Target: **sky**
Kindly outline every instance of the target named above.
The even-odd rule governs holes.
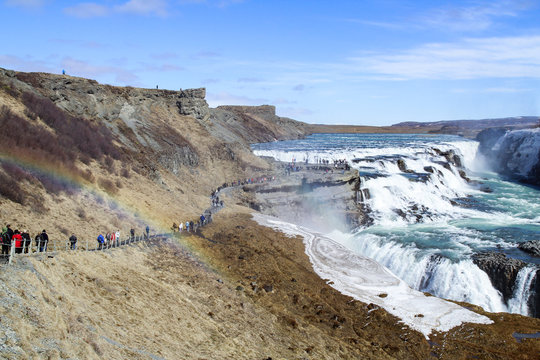
[[[100,1],[0,0],[0,17],[3,41],[0,50],[0,67],[27,72],[35,71],[67,74],[94,79],[105,84],[174,90],[206,87],[209,106],[275,104],[277,114],[310,123],[366,125],[388,125],[404,121],[433,121],[463,119],[477,119],[540,114],[540,1],[516,0],[453,0],[166,0],[104,0]]]

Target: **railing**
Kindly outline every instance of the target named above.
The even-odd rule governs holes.
[[[9,244],[2,243],[2,253],[0,256],[0,263],[4,264],[6,263],[11,264],[14,257],[56,253],[59,251],[102,251],[122,246],[129,245],[143,241],[169,238],[178,234],[190,232],[196,232],[199,227],[202,227],[212,222],[212,216],[208,217],[200,224],[195,223],[193,228],[171,233],[156,234],[150,235],[147,232],[142,235],[130,236],[123,240],[105,241],[105,243],[98,243],[96,239],[89,241],[88,239],[82,240],[77,240],[74,247],[69,240],[65,242],[57,240],[50,240],[46,241],[40,240],[16,240],[21,242],[20,246],[15,247],[15,240],[11,240]],[[271,176],[264,176],[254,178],[239,180],[224,184],[213,193],[212,200],[216,199],[221,190],[228,188],[246,185],[266,183],[275,179]],[[211,207],[205,210],[203,214],[209,214],[214,215],[224,206],[213,203]]]
[[[29,242],[22,240],[20,246],[15,246],[15,240],[11,240],[9,244],[2,243],[2,253],[0,257],[1,262],[11,264],[14,256],[26,256],[57,253],[59,251],[101,251],[123,246],[129,245],[146,240],[158,239],[172,236],[169,234],[161,234],[145,235],[129,236],[122,240],[109,241],[99,244],[96,239],[90,243],[88,239],[83,241],[79,240],[73,244],[69,240],[58,245],[58,241],[53,241],[33,240]]]

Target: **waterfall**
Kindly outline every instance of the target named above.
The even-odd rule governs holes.
[[[484,251],[499,251],[511,256],[516,255],[515,243],[536,239],[539,230],[540,193],[537,189],[504,180],[492,172],[487,172],[476,156],[480,143],[455,136],[436,135],[374,134],[318,134],[303,140],[257,145],[255,153],[260,156],[270,156],[278,160],[289,162],[294,158],[317,164],[321,160],[346,160],[350,166],[358,171],[359,180],[353,193],[366,221],[351,234],[328,235],[352,251],[371,258],[382,264],[411,287],[444,298],[472,303],[494,312],[507,311],[530,314],[531,285],[535,280],[535,272],[531,270],[520,272],[513,300],[506,304],[501,293],[494,288],[487,274],[472,262],[472,255]],[[529,165],[539,142],[540,129],[529,134],[523,142],[516,157]],[[499,146],[506,148],[502,141]]]
[[[528,305],[528,301],[531,295],[531,287],[534,280],[537,274],[538,268],[533,266],[528,266],[521,269],[517,276],[513,296],[509,301],[508,306],[508,311],[512,313],[517,313],[531,316]]]
[[[476,304],[491,312],[507,311],[506,307],[503,302],[501,294],[493,287],[487,274],[476,266],[471,260],[466,259],[455,262],[429,251],[424,251],[413,245],[406,246],[373,234],[364,234],[360,233],[346,243],[349,248],[375,260],[389,269],[397,276],[413,288],[420,291],[431,293],[439,297]]]

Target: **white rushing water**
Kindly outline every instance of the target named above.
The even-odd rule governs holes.
[[[516,287],[513,298],[509,302],[508,308],[510,312],[523,314],[527,316],[529,312],[527,304],[522,299],[528,299],[530,295],[530,288],[533,281],[536,275],[537,268],[533,266],[527,266],[520,270],[517,277],[516,282]]]
[[[362,227],[350,234],[335,232],[326,235],[353,253],[372,258],[415,289],[429,292],[443,298],[473,303],[493,312],[506,311],[529,315],[528,300],[531,295],[530,288],[538,268],[538,260],[526,258],[534,263],[519,273],[512,299],[506,304],[500,292],[494,288],[487,274],[473,263],[471,256],[480,251],[501,251],[513,256],[528,257],[516,249],[516,243],[536,239],[540,231],[540,191],[502,180],[493,173],[474,173],[484,169],[484,165],[476,157],[478,143],[457,137],[444,136],[392,135],[340,135],[320,134],[304,140],[263,144],[254,148],[255,155],[270,156],[283,162],[318,163],[322,160],[345,160],[358,171],[362,179],[361,188],[367,196],[364,203],[371,221],[369,226]],[[467,176],[484,183],[470,183],[462,177],[464,170]],[[459,157],[454,164],[453,153]],[[490,192],[480,191],[488,187]]]
[[[277,229],[292,236],[302,235],[306,250],[315,271],[321,278],[329,280],[329,284],[341,292],[365,303],[372,303],[382,307],[390,313],[401,319],[403,323],[422,333],[427,337],[434,331],[446,331],[465,322],[488,324],[493,323],[489,318],[475,313],[451,302],[445,301],[439,298],[426,296],[421,292],[412,289],[387,269],[369,258],[354,253],[328,237],[296,225],[281,221],[275,218],[259,214],[254,214],[254,218],[259,224]]]

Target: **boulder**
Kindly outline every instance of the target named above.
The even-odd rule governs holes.
[[[505,303],[512,297],[514,290],[516,278],[520,270],[528,264],[526,262],[516,259],[508,258],[505,254],[494,252],[484,252],[473,255],[473,262],[481,269],[487,273],[493,286],[502,293]]]
[[[530,254],[534,256],[540,257],[540,240],[532,240],[534,241],[523,242],[525,243],[520,243],[518,246],[519,249]]]
[[[485,252],[473,255],[473,262],[488,274],[493,286],[502,293],[504,300],[507,304],[513,295],[518,272],[528,264],[523,261],[516,259],[509,258],[505,255],[501,253],[491,252]],[[530,285],[530,295],[527,301],[531,316],[538,318],[540,317],[540,270],[537,270],[535,277]]]

